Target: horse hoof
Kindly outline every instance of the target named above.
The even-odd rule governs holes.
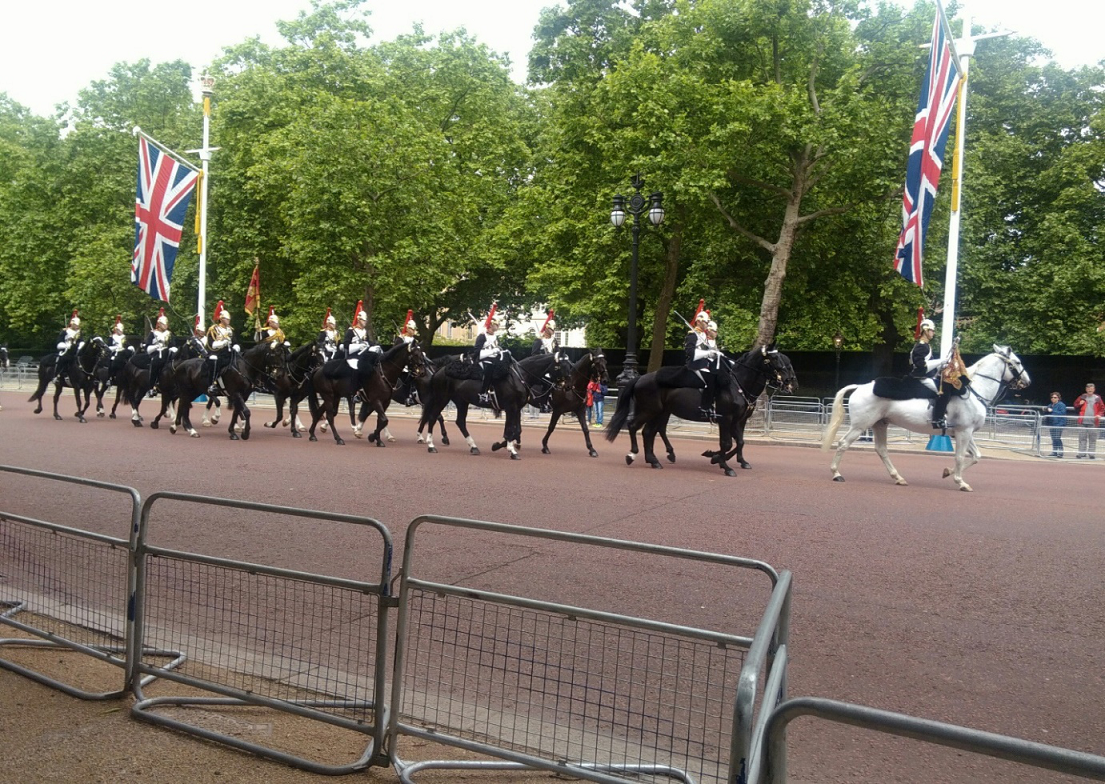
[[[631,466],[634,462],[635,456],[631,454],[627,454],[625,457],[625,461],[627,465]]]
[[[343,439],[337,438],[335,441],[336,445],[337,445],[341,446],[346,444],[345,443]]]
[[[267,423],[263,423],[263,427],[267,428],[274,429],[278,426],[276,422],[265,422]]]
[[[960,486],[960,490],[966,492],[971,492],[974,490],[968,484],[964,483],[964,484]]]
[[[471,448],[470,449],[470,454],[473,455],[479,455],[480,451],[478,447],[473,447]],[[497,446],[492,446],[494,452]]]
[[[80,423],[87,423],[87,422],[86,418],[82,416],[78,416],[78,419]]]
[[[131,420],[134,427],[141,428],[142,424],[140,420],[133,419],[135,420]]]
[[[950,476],[952,472],[951,471],[950,469],[946,468],[943,471],[942,478],[946,478]]]
[[[397,441],[397,439],[393,436],[389,436],[387,439],[388,441],[393,443]]]
[[[212,427],[215,423],[205,418],[202,422],[202,427],[209,428],[207,427]]]
[[[240,440],[238,434],[232,431],[231,432],[229,436],[230,440]]]
[[[55,414],[54,416],[55,420],[60,421],[64,420],[63,419],[63,417],[59,415]]]
[[[244,440],[248,440],[250,436],[250,431],[247,429],[241,433],[241,439]]]
[[[309,441],[313,442],[317,442],[317,437],[313,434],[312,433],[309,437]]]
[[[550,454],[550,450],[546,447],[548,446],[543,446],[541,450],[543,454]]]
[[[300,438],[302,437],[300,433],[293,430],[292,434],[293,438]]]
[[[379,448],[386,448],[386,445],[381,438],[377,438],[375,442],[376,447]]]
[[[417,437],[416,443],[421,444],[425,443],[425,439],[423,435],[419,434]]]
[[[363,432],[358,430],[354,429],[353,433],[354,437],[360,439],[364,437]]]
[[[172,426],[171,424],[169,429],[171,434],[175,434],[177,431],[177,427],[174,423]]]
[[[449,446],[450,442],[448,438],[443,436],[441,440],[443,445],[445,446]]]
[[[105,413],[101,411],[99,412],[97,412],[97,418],[103,418],[105,417]]]
[[[108,418],[115,419],[117,418],[115,413],[111,413]]]
[[[901,486],[908,486],[908,482],[902,478],[900,478],[895,481],[896,485]]]
[[[436,453],[439,451],[435,448],[437,447],[430,446],[427,451],[430,453]]]
[[[655,462],[650,463],[650,467],[659,470],[663,468],[663,466],[657,461]]]
[[[667,458],[668,462],[674,464],[676,461],[676,457],[674,453],[668,453]]]
[[[513,460],[520,460],[520,455],[517,453],[511,453],[510,458]]]
[[[752,468],[750,464],[746,462],[742,461],[740,463],[740,467],[747,470]]]
[[[597,458],[599,456],[598,455],[597,451],[593,450],[593,449],[589,451],[589,456],[593,458]]]
[[[730,468],[725,470],[725,475],[728,477],[732,477],[736,476],[736,471]]]
[[[371,443],[378,442],[379,438],[376,433],[372,433],[368,435],[367,440]],[[361,434],[355,431],[354,435],[360,438]]]
[[[159,425],[156,421],[151,423],[150,428],[153,429],[159,429]],[[136,427],[142,427],[142,424],[140,422],[136,422],[134,423]]]
[[[836,482],[841,482],[841,483],[845,481],[844,477],[840,475],[838,475],[833,477],[833,481]]]

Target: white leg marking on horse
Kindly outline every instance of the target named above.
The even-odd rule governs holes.
[[[477,447],[476,443],[473,437],[469,435],[465,440],[469,447],[473,449]]]

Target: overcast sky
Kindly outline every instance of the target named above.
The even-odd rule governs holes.
[[[155,63],[183,59],[199,69],[214,60],[223,48],[257,35],[270,44],[280,44],[274,21],[295,18],[298,12],[310,8],[309,0],[190,0],[180,3],[143,0],[0,0],[0,91],[40,115],[51,115],[56,103],[75,100],[78,90],[105,76],[113,64],[148,58]],[[523,81],[532,33],[542,7],[558,4],[556,0],[513,0],[498,2],[462,0],[370,0],[365,5],[372,10],[371,23],[379,39],[389,40],[410,30],[413,23],[420,20],[429,34],[463,26],[487,46],[512,58],[515,80]],[[1065,68],[1093,63],[1105,57],[1105,44],[1100,32],[1101,0],[1052,0],[1044,5],[1037,0],[973,0],[970,5],[976,23],[989,29],[1004,28],[1039,39]]]

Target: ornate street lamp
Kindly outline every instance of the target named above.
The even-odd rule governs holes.
[[[614,197],[610,218],[613,225],[618,228],[624,225],[627,214],[632,215],[634,219],[632,226],[632,247],[626,356],[622,372],[617,379],[619,387],[638,377],[636,347],[637,343],[636,324],[638,267],[638,254],[640,230],[640,217],[644,212],[653,226],[659,226],[665,216],[661,192],[652,192],[647,202],[641,191],[644,181],[638,172],[630,181],[635,190],[628,200],[620,194]]]
[[[839,378],[840,372],[840,358],[842,346],[844,341],[844,337],[838,329],[832,339],[835,352],[835,367],[834,390],[839,390],[840,386]]]

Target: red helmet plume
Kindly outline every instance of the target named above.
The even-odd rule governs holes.
[[[547,312],[547,316],[539,331],[543,332],[552,320],[555,313],[554,309],[549,309]]]
[[[323,322],[322,328],[325,330],[327,327],[328,323],[332,318],[332,312],[330,307],[328,307]]]
[[[497,308],[497,303],[493,302],[487,317],[485,321],[484,326],[485,331],[490,328],[494,318]]]
[[[360,316],[363,312],[363,300],[358,300],[354,313],[352,324],[353,327],[356,327]]]
[[[916,341],[919,339],[921,332],[921,325],[924,318],[924,308],[919,306],[917,316],[917,323],[915,329],[915,333],[914,337]]]

